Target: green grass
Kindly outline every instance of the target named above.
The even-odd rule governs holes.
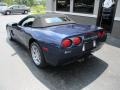
[[[31,7],[31,13],[34,14],[45,14],[46,12],[46,7],[42,5],[38,5]]]

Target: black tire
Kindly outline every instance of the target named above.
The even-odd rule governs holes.
[[[26,9],[23,14],[28,14],[28,11]]]
[[[34,63],[38,68],[42,68],[46,67],[47,64],[46,64],[44,56],[41,48],[37,42],[32,42],[34,43],[31,43],[30,47],[30,51],[32,59]],[[37,61],[41,60],[40,61],[39,63],[36,63],[33,57],[33,53],[32,49],[34,46],[38,49],[39,55],[38,54],[39,60]]]
[[[13,41],[12,32],[11,30],[7,30],[7,38],[11,41]]]
[[[10,15],[12,13],[10,11],[6,11],[5,14],[6,15]]]

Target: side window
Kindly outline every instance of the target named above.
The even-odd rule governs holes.
[[[18,9],[18,6],[13,6],[11,7],[9,8],[11,9]]]
[[[23,6],[19,6],[19,9],[23,9],[25,7]]]
[[[25,9],[27,7],[24,5],[19,6],[20,9]]]
[[[33,21],[34,23],[35,18],[31,17],[33,18],[29,18],[23,21],[21,25],[21,26],[28,27],[32,27]]]

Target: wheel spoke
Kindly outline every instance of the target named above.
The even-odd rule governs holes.
[[[38,47],[36,45],[32,45],[31,48],[31,52],[33,60],[34,61],[36,65],[40,65],[41,61],[41,57]]]

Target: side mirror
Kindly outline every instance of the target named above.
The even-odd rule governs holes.
[[[19,25],[17,23],[13,23],[12,25],[13,27],[17,27]]]

